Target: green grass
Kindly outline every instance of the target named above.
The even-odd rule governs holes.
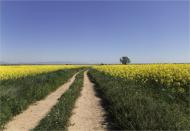
[[[37,131],[41,131],[58,130],[66,130],[69,123],[68,122],[71,115],[72,110],[74,106],[76,100],[80,94],[81,89],[83,85],[83,72],[81,72],[76,76],[76,80],[74,82],[67,91],[63,94],[59,100],[59,102],[55,105],[44,119],[42,119],[38,126],[34,129],[32,130]]]
[[[157,86],[153,89],[147,85],[144,87],[142,87],[139,82],[138,84],[133,81],[129,81],[125,79],[110,76],[92,69],[89,73],[90,79],[96,83],[96,88],[100,95],[106,103],[105,107],[112,121],[112,125],[115,129],[140,130],[190,130],[189,105],[190,104],[185,101],[178,99],[178,100],[171,98],[169,94],[161,92]]]
[[[16,80],[12,79],[1,81],[0,86],[0,90],[1,94],[0,95],[0,127],[3,128],[4,124],[14,116],[18,114],[25,109],[32,103],[43,98],[56,89],[70,78],[77,72],[81,69],[66,69],[64,70],[59,70],[54,72],[38,74],[39,75],[23,77]]]

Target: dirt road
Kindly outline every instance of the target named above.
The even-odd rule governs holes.
[[[107,125],[105,122],[105,112],[101,105],[101,99],[97,97],[94,90],[93,83],[91,83],[87,75],[87,70],[84,74],[84,86],[82,90],[81,95],[77,100],[75,106],[75,107],[73,110],[73,114],[70,119],[70,125],[68,128],[69,131],[80,131],[105,130],[107,129]]]
[[[27,131],[34,128],[36,126],[37,126],[41,119],[45,117],[45,116],[58,101],[58,100],[62,95],[70,86],[74,81],[77,74],[75,74],[69,81],[60,87],[55,91],[50,94],[44,99],[37,102],[28,107],[27,109],[20,114],[16,116],[9,122],[5,126],[5,131]]]

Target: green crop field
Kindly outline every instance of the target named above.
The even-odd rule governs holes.
[[[51,66],[47,65],[47,66],[43,65],[45,66],[0,66],[0,76],[1,80],[0,87],[0,99],[1,103],[0,107],[0,124],[1,126],[12,117],[16,115],[28,107],[28,105],[34,102],[43,98],[51,92],[53,91],[68,80],[75,73],[79,71],[81,66]]]
[[[167,129],[176,130],[181,130],[190,129],[190,123],[189,125],[190,117],[189,118],[190,110],[189,106],[190,98],[190,64],[152,64],[150,65],[146,64],[144,65],[129,65],[125,66],[121,65],[94,66],[92,70],[88,73],[90,74],[92,80],[97,84],[97,89],[105,100],[106,102],[107,110],[110,116],[113,120],[113,126],[119,129],[142,130],[169,130]]]

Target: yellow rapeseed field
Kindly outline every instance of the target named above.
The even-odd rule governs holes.
[[[62,69],[65,69],[78,68],[82,66],[66,65],[22,65],[20,66],[0,66],[0,80],[15,79],[26,76],[30,75],[34,75],[42,73],[50,72]]]
[[[151,84],[160,86],[166,88],[174,89],[174,91],[178,90],[176,91],[183,93],[187,91],[189,87],[190,81],[190,64],[147,64],[143,65],[115,65],[109,66],[111,65],[97,66],[92,67],[100,71],[115,77],[118,77],[123,78],[129,80],[133,80],[142,84]]]

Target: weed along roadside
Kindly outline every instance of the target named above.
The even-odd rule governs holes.
[[[96,88],[98,91],[102,99],[104,99],[106,104],[105,108],[108,114],[112,121],[112,125],[115,129],[122,130],[128,129],[129,130],[148,130],[146,129],[153,130],[185,130],[190,129],[189,120],[190,120],[189,115],[189,108],[188,104],[186,100],[189,99],[189,95],[184,95],[188,92],[184,92],[183,95],[178,95],[182,92],[176,93],[178,92],[168,92],[170,91],[165,92],[159,89],[162,87],[155,84],[154,86],[147,82],[147,84],[141,83],[134,81],[137,79],[132,79],[127,75],[124,77],[125,74],[121,74],[120,72],[116,75],[118,68],[110,66],[101,66],[93,68],[89,71],[89,75],[92,81],[96,84]],[[184,79],[189,79],[185,76],[189,74],[184,74]],[[128,67],[120,66],[124,69],[127,68]],[[168,68],[173,70],[173,68],[168,66]],[[182,86],[182,88],[186,89],[186,86]],[[128,73],[127,70],[122,73]],[[120,78],[119,75],[124,75]],[[174,68],[177,70],[179,68]],[[141,72],[142,78],[143,76]],[[174,80],[178,78],[176,77]]]

